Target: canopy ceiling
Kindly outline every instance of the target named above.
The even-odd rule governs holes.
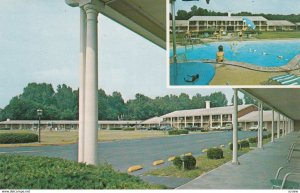
[[[90,2],[97,5],[101,13],[138,34],[159,46],[165,49],[166,47],[166,0],[65,0],[68,5],[73,6],[77,6],[85,3]]]
[[[245,91],[263,102],[276,110],[277,110],[294,120],[300,120],[300,89],[296,88],[244,88],[240,91]]]

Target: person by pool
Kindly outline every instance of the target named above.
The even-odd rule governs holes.
[[[218,47],[218,52],[216,54],[216,62],[223,62],[224,60],[224,54],[223,47],[224,46],[220,45]]]
[[[197,75],[186,75],[192,79],[189,80],[185,78],[184,79],[185,82],[194,82],[199,79],[199,74],[195,74]]]

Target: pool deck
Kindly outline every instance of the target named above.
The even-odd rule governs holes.
[[[177,188],[179,189],[271,189],[270,179],[274,178],[278,168],[282,166],[288,165],[287,160],[288,149],[291,144],[299,140],[300,133],[294,132],[275,140],[275,142],[266,144],[263,149],[256,149],[250,152],[239,157],[240,165],[235,165],[229,162],[204,175],[197,178]],[[300,163],[299,161],[300,157],[300,153],[294,153],[290,165],[300,167]]]
[[[275,67],[264,67],[253,64],[243,62],[231,61],[226,61],[218,63],[218,64],[222,64],[236,66],[252,70],[264,72],[287,72],[300,69],[300,54],[298,54],[287,64],[283,66]],[[213,63],[216,64],[216,61],[214,60],[193,60],[193,62]]]

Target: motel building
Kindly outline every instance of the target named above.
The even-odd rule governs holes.
[[[243,29],[246,25],[243,21],[243,16],[230,16],[230,13],[229,16],[193,16],[188,20],[189,22],[189,27],[190,31],[198,31],[212,29],[218,31],[222,29],[225,31],[239,31]],[[254,22],[254,23],[260,31],[266,31],[267,29],[267,19],[261,16],[247,16],[250,20]]]
[[[233,111],[233,106],[210,108],[210,101],[206,101],[206,108],[199,109],[185,110],[175,111],[162,116],[164,124],[168,124],[175,128],[195,127],[199,127],[203,128],[207,130],[214,129],[219,129],[227,127],[232,125]],[[257,107],[251,104],[249,105],[238,105],[238,117],[241,117],[253,111],[257,111]]]
[[[42,130],[49,131],[68,131],[77,130],[79,129],[79,125],[77,120],[42,120],[40,123],[40,127]],[[8,119],[5,121],[0,122],[0,129],[4,129],[4,128],[12,130],[36,130],[38,129],[39,121],[37,120],[12,120]],[[98,130],[102,129],[104,130],[108,130],[116,128],[136,128],[142,122],[139,120],[100,120],[102,121],[98,121]]]
[[[187,20],[176,20],[176,32],[184,32],[189,31],[189,21]],[[170,22],[170,32],[172,32],[172,28],[173,24],[171,20]]]
[[[247,26],[243,20],[243,17],[247,17],[256,25],[256,29],[260,31],[292,31],[297,30],[297,24],[295,24],[286,20],[269,20],[261,16],[231,16],[230,14],[227,16],[193,16],[187,20],[176,20],[176,32],[184,32],[188,31],[195,32],[210,30],[218,31],[222,29],[222,30],[231,32],[236,31],[240,31]],[[170,21],[170,32],[172,32],[172,21]]]
[[[259,116],[260,111],[253,111],[239,118],[239,126],[243,128],[243,130],[256,130],[256,132],[258,128]],[[271,132],[272,126],[272,111],[270,110],[266,110],[268,111],[263,111],[263,129],[267,131]],[[277,124],[280,124],[280,128],[283,128],[283,124],[284,124],[283,120],[281,120],[280,123],[274,122],[274,127],[277,128]],[[274,119],[277,120],[278,120],[279,117],[278,114],[274,114]]]

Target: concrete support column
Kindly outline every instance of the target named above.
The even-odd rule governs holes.
[[[238,100],[238,91],[237,89],[233,89],[234,91],[234,102],[233,119],[233,137],[232,141],[233,145],[232,158],[232,163],[235,164],[239,165],[238,158]]]
[[[260,143],[260,124],[261,126],[260,117],[260,104],[258,101],[258,117],[257,132],[257,146],[259,149],[260,145],[259,146]]]
[[[223,124],[223,115],[221,113],[220,118],[220,125],[222,128]]]
[[[203,129],[203,116],[201,114],[201,126]]]
[[[272,126],[271,130],[272,128],[271,133],[271,142],[274,142],[274,111],[272,108]]]
[[[79,123],[78,152],[78,162],[83,162],[84,160],[84,116],[84,108],[85,84],[85,72],[86,52],[86,14],[84,9],[80,7],[80,76],[79,97]]]
[[[260,106],[260,115],[259,120],[260,118],[259,123],[260,121],[259,130],[259,147],[257,148],[263,148],[263,140],[262,142],[263,138],[263,104],[261,101]]]
[[[193,116],[192,119],[192,125],[194,128],[195,122],[195,116]]]
[[[281,113],[277,112],[278,116],[277,123],[277,139],[279,139],[280,135],[280,114]]]
[[[285,134],[286,124],[285,119],[286,121],[286,117],[284,115],[283,117],[283,127],[282,136],[286,135]]]
[[[97,158],[96,154],[97,150],[98,125],[98,34],[97,23],[98,11],[93,4],[87,4],[83,7],[87,15],[87,29],[86,36],[87,34],[86,45],[86,65],[85,88],[85,110],[84,114],[89,116],[85,116],[84,129],[85,127],[84,140],[84,162],[88,164],[97,165]]]

